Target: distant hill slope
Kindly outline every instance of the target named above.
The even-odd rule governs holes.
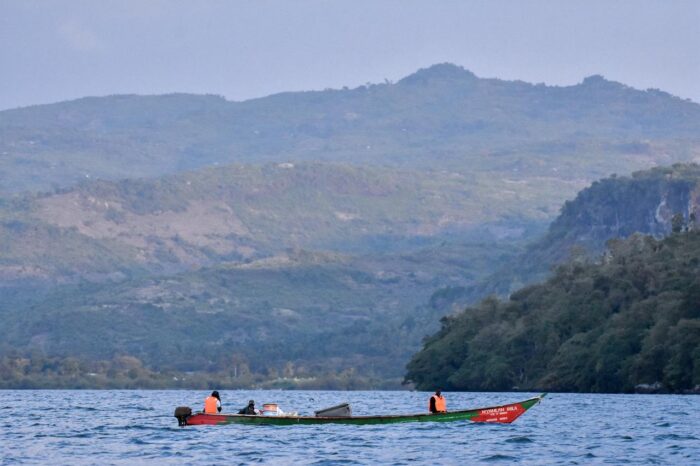
[[[285,93],[243,102],[229,102],[219,97],[178,94],[155,96],[125,95],[83,99],[0,112],[0,193],[68,186],[85,177],[110,179],[159,176],[214,164],[251,163],[314,160],[420,168],[446,169],[478,174],[494,181],[506,177],[517,182],[535,178],[544,184],[552,180],[579,182],[558,195],[574,194],[583,183],[614,173],[626,173],[658,163],[692,160],[700,155],[700,105],[656,90],[640,91],[593,75],[576,86],[558,87],[480,78],[458,66],[443,64],[421,70],[395,83],[364,86],[354,89]]]
[[[544,283],[521,289],[504,302],[489,298],[455,316],[443,319],[442,330],[426,340],[424,348],[409,362],[407,377],[423,390],[439,387],[454,390],[509,390],[513,388],[563,391],[630,392],[638,385],[653,386],[673,392],[700,388],[700,231],[678,233],[659,241],[639,235],[615,242],[600,262],[572,262],[562,266]]]
[[[434,297],[444,311],[456,305],[472,303],[490,294],[505,296],[525,285],[544,280],[554,266],[567,260],[571,255],[596,256],[604,251],[606,243],[610,239],[627,237],[635,233],[647,234],[660,238],[671,233],[674,215],[680,214],[685,221],[696,225],[700,220],[700,164],[677,164],[670,167],[660,167],[634,173],[628,177],[613,176],[595,182],[562,207],[560,215],[552,222],[546,234],[525,247],[523,252],[502,268],[481,282],[465,288],[438,291]]]
[[[0,285],[33,279],[52,282],[113,281],[146,273],[173,273],[225,262],[245,262],[279,254],[290,248],[332,251],[348,254],[402,254],[447,242],[451,245],[527,236],[529,225],[542,221],[543,213],[536,207],[525,208],[520,200],[483,189],[465,176],[445,171],[420,171],[391,168],[363,168],[329,163],[286,163],[260,166],[240,165],[211,168],[155,179],[83,182],[77,186],[47,194],[0,198]],[[528,193],[541,196],[534,187]]]

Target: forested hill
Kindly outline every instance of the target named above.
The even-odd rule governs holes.
[[[406,377],[420,389],[430,390],[437,386],[455,390],[535,390],[610,392],[630,392],[645,385],[673,392],[700,388],[700,230],[675,233],[661,241],[641,234],[613,242],[599,261],[573,261],[559,267],[551,278],[541,284],[521,289],[505,301],[489,298],[457,315],[443,319],[441,330],[426,341],[424,347],[409,363]],[[679,222],[677,230],[689,227]]]
[[[370,377],[362,386],[399,386],[404,366],[430,325],[437,329],[439,316],[428,309],[415,310],[437,287],[465,283],[484,277],[515,252],[519,242],[530,235],[527,218],[502,219],[509,211],[536,218],[542,212],[515,199],[500,199],[496,193],[473,196],[475,186],[454,173],[306,162],[213,167],[152,180],[90,181],[51,193],[17,195],[0,199],[0,316],[3,331],[0,353],[11,361],[5,387],[51,386],[51,367],[24,363],[58,357],[72,368],[71,357],[83,364],[82,382],[58,374],[65,386],[111,386],[109,381],[90,379],[102,362],[126,356],[140,368],[151,371],[205,371],[197,380],[230,379],[227,386],[248,386],[287,374],[286,385],[330,388],[323,376],[348,372],[343,388]],[[193,386],[197,381],[175,382],[159,378],[159,386]],[[118,382],[118,387],[146,383],[141,378]],[[234,375],[245,368],[246,377]]]
[[[659,163],[693,160],[700,152],[700,105],[657,90],[640,91],[595,75],[575,86],[559,87],[476,77],[473,73],[448,63],[425,68],[395,83],[371,84],[353,89],[285,93],[242,102],[230,102],[220,97],[180,94],[153,96],[123,95],[87,98],[0,112],[0,193],[70,186],[80,179],[152,177],[218,164],[276,162],[309,160],[465,171],[494,180],[506,176],[516,184],[535,177],[541,185],[558,179],[573,182],[563,194],[573,194],[585,183],[614,172],[625,173]],[[553,187],[553,192],[561,192],[562,187]]]
[[[525,285],[545,280],[554,265],[564,262],[572,255],[595,257],[604,251],[606,242],[613,238],[624,238],[636,233],[650,234],[658,239],[672,232],[674,217],[696,225],[700,220],[700,164],[676,164],[669,167],[659,167],[634,173],[630,176],[611,176],[595,182],[580,192],[573,200],[565,202],[558,217],[551,223],[546,234],[532,242],[516,257],[484,280],[466,288],[437,291],[433,299],[446,309],[458,303],[471,303],[491,294],[505,296]]]

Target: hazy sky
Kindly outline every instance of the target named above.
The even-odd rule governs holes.
[[[89,95],[183,92],[219,94],[236,101],[283,91],[335,88],[396,79],[437,62],[454,62],[481,76],[565,85],[574,84],[594,73],[640,88],[656,87],[700,103],[700,1],[589,1],[360,1],[172,1],[124,0],[118,1],[0,0],[0,109],[57,101]]]

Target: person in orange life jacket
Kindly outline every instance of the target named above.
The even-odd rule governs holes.
[[[213,391],[211,395],[205,399],[204,406],[204,413],[209,414],[216,414],[222,410],[220,397],[218,391]]]
[[[429,408],[430,413],[443,413],[447,412],[446,406],[446,402],[445,398],[441,394],[441,390],[437,389],[434,395],[430,397]]]

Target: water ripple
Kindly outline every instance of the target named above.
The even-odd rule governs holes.
[[[526,436],[517,436],[515,437],[511,437],[505,440],[506,442],[511,443],[532,443],[533,441],[532,439]]]

